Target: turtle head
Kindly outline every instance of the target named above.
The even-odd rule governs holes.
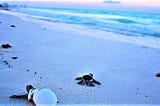
[[[27,85],[26,88],[27,92],[29,93],[30,90],[34,88],[32,85]]]
[[[93,77],[93,74],[91,73],[88,74],[92,77]]]

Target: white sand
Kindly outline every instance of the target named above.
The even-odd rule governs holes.
[[[129,37],[123,39],[120,35],[116,35],[121,38],[113,38],[113,33],[102,32],[76,25],[70,25],[59,23],[53,23],[34,19],[14,13],[1,11],[0,14],[0,35],[0,44],[8,43],[14,46],[10,49],[4,49],[0,48],[1,54],[3,54],[4,58],[3,60],[7,60],[14,68],[10,68],[1,61],[0,64],[0,105],[5,105],[12,106],[23,105],[30,106],[29,102],[22,100],[9,99],[8,97],[14,94],[25,93],[25,87],[28,83],[38,88],[51,88],[55,93],[59,101],[58,105],[113,105],[118,104],[124,106],[121,104],[132,105],[149,105],[147,106],[153,105],[157,106],[160,105],[160,79],[154,76],[156,72],[160,72],[160,54],[159,43],[152,42],[151,40],[142,40],[146,42],[140,42],[142,38],[133,40]],[[94,74],[94,78],[102,83],[102,85],[93,87],[80,86],[76,84],[75,77],[80,76],[90,72]],[[13,61],[12,57],[16,56],[19,58]],[[13,28],[9,26],[12,24],[17,26]],[[17,17],[12,15],[15,15],[21,17],[21,19]]]

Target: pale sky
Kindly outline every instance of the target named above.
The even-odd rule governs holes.
[[[83,3],[99,3],[105,1],[119,1],[123,3],[124,4],[139,5],[153,6],[157,6],[160,7],[160,0],[11,0],[14,1],[46,1],[44,2],[49,1],[64,2],[75,2],[80,3],[78,2]],[[10,0],[0,0],[1,1],[12,1]]]

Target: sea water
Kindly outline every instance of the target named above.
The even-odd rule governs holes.
[[[34,17],[35,16],[39,18],[37,19],[42,19],[47,21],[60,23],[73,24],[81,25],[89,28],[101,31],[111,32],[120,34],[125,37],[123,39],[127,37],[133,38],[134,40],[128,41],[128,39],[125,40],[125,42],[131,42],[136,44],[140,44],[141,45],[160,49],[160,13],[156,13],[138,12],[128,11],[130,12],[124,11],[101,10],[91,9],[83,9],[63,8],[56,8],[36,7],[27,7],[23,8],[19,8],[14,11],[27,14]],[[135,39],[137,39],[138,37],[138,39],[135,43]]]
[[[36,16],[40,16],[45,17],[50,19],[50,21],[63,23],[76,24],[85,26],[99,30],[108,31],[122,34],[130,36],[147,36],[160,37],[160,14],[149,14],[145,13],[127,12],[122,12],[103,10],[96,10],[82,9],[78,9],[58,8],[35,8],[31,7],[33,8],[22,8],[18,10],[20,12]]]

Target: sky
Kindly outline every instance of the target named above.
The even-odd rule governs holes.
[[[101,2],[106,3],[107,3],[110,4],[108,3],[112,4],[110,3],[114,4],[118,4],[119,3],[127,5],[138,5],[147,6],[151,6],[160,7],[160,0],[11,0],[14,1],[41,1],[45,2],[49,1],[60,2],[67,2],[82,3],[103,3]],[[11,1],[9,0],[0,0],[1,1]],[[106,1],[108,2],[103,2]]]

